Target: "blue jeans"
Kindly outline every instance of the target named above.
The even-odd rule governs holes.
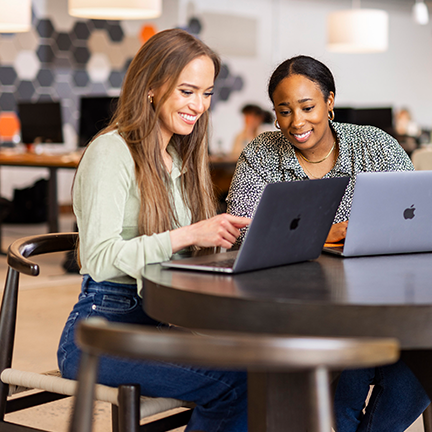
[[[158,397],[172,397],[197,403],[186,431],[197,430],[208,432],[247,432],[247,374],[242,371],[208,370],[185,365],[151,361],[133,361],[105,356],[100,360],[98,382],[110,386],[133,383],[140,384],[142,395]],[[70,314],[63,331],[58,350],[58,364],[63,377],[75,379],[78,372],[80,353],[74,341],[75,326],[79,320],[94,316],[102,317],[110,321],[158,326],[158,323],[145,314],[142,305],[142,299],[138,296],[136,285],[126,285],[107,282],[97,283],[88,276],[84,276],[79,300]]]
[[[392,365],[367,369],[349,370],[342,372],[337,387],[335,397],[335,405],[336,427],[337,432],[403,432],[420,416],[430,403],[429,397],[416,377],[407,365],[402,360]],[[370,385],[375,385],[364,414],[363,410]]]

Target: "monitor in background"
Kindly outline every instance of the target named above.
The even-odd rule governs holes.
[[[356,109],[355,113],[355,117],[357,124],[364,125],[370,125],[375,126],[388,132],[393,129],[393,118],[392,107],[386,108],[372,108]]]
[[[63,144],[62,118],[60,102],[48,101],[42,102],[18,102],[18,114],[21,125],[21,142],[27,145],[43,143],[58,144]]]
[[[335,121],[346,123],[351,123],[361,125],[369,125],[377,127],[389,133],[393,131],[393,113],[391,107],[377,108],[357,108],[339,107],[334,109],[335,115]]]
[[[80,98],[80,115],[78,137],[78,147],[85,147],[94,136],[102,129],[107,126],[116,108],[118,97],[102,96],[88,96]]]
[[[344,123],[348,123],[355,124],[355,110],[354,108],[342,107],[336,107],[334,108],[335,120],[337,122]]]

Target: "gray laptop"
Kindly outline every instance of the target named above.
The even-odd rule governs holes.
[[[361,173],[357,175],[350,216],[345,240],[342,247],[325,247],[324,251],[347,257],[432,251],[432,171],[410,171],[406,172],[385,172]]]
[[[237,273],[284,265],[309,260],[316,259],[320,254],[342,197],[349,180],[348,178],[325,179],[274,183],[266,186],[240,249],[236,251],[163,262],[162,266],[185,269],[231,273]]]

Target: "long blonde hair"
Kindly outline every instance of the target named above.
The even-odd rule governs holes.
[[[123,84],[116,111],[109,125],[101,134],[116,129],[125,140],[134,159],[136,179],[141,197],[141,205],[139,215],[139,233],[147,235],[163,232],[179,225],[170,191],[167,187],[169,177],[162,160],[160,127],[158,120],[161,107],[173,92],[183,68],[197,57],[207,56],[213,61],[216,78],[220,70],[220,58],[206,45],[185,31],[178,29],[170,29],[156,34],[144,44],[131,62]],[[171,140],[182,161],[181,189],[184,201],[190,210],[192,223],[211,217],[215,214],[215,199],[209,169],[207,144],[208,112],[205,112],[197,121],[191,134],[185,136],[174,134]],[[148,97],[150,90],[160,89],[165,84],[167,90],[154,109]]]

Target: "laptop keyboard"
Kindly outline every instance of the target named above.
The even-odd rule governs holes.
[[[210,262],[206,262],[205,266],[215,267],[228,268],[232,268],[234,264],[235,259],[231,259],[233,258],[229,259]]]

